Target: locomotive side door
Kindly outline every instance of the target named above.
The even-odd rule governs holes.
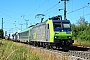
[[[45,34],[46,32],[45,37],[46,35],[46,41],[48,41],[49,43],[50,39],[50,35],[49,24],[46,24],[46,28],[44,29],[46,29]]]

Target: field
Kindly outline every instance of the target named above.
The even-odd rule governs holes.
[[[57,54],[51,52],[47,50],[44,51],[43,49],[34,48],[30,48],[32,47],[26,45],[26,44],[19,43],[7,40],[0,40],[0,60],[72,60],[72,59],[64,55],[65,56],[61,56]]]

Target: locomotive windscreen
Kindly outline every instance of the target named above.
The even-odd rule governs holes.
[[[63,28],[70,28],[71,27],[70,23],[61,23],[63,24]]]
[[[53,24],[55,29],[56,28],[70,28],[71,27],[70,23],[66,22],[65,23],[63,22],[64,23],[59,22],[55,22]]]
[[[53,23],[54,27],[55,28],[61,28],[61,23],[59,22],[55,22]]]
[[[69,30],[71,31],[71,26],[70,22],[53,22],[53,25],[54,31],[57,31],[61,32],[59,31],[66,30],[64,31]]]

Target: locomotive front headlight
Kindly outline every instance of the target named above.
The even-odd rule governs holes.
[[[55,38],[57,38],[56,35]]]
[[[69,38],[71,38],[70,36]]]
[[[63,30],[62,31],[63,33]]]
[[[57,36],[53,37],[56,39],[59,37]]]
[[[69,37],[69,39],[73,37],[69,36],[68,39]]]

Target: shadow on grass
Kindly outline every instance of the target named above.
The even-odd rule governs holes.
[[[80,47],[75,46],[71,46],[70,49],[71,50],[82,51],[88,51],[90,48]]]

